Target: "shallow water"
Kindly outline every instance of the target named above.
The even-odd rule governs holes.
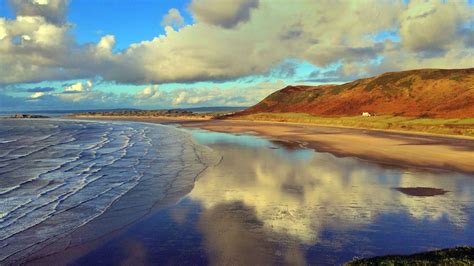
[[[224,159],[219,166],[211,169],[198,181],[189,196],[190,200],[198,202],[204,217],[208,215],[214,218],[200,225],[205,235],[205,246],[216,253],[225,254],[232,248],[214,239],[218,233],[219,219],[225,220],[230,217],[238,228],[234,235],[243,236],[249,229],[260,233],[260,237],[249,236],[248,242],[256,246],[245,252],[261,259],[253,250],[261,250],[262,254],[270,254],[267,261],[299,262],[332,264],[345,262],[355,257],[366,257],[386,254],[419,252],[429,249],[474,244],[474,177],[452,172],[432,173],[402,169],[387,169],[371,163],[353,158],[339,158],[327,153],[319,153],[304,149],[288,149],[270,142],[255,137],[222,135],[217,133],[195,133],[198,140],[209,145],[223,155]],[[429,197],[410,196],[395,189],[400,187],[421,187],[438,188],[450,191],[445,194]],[[244,217],[218,214],[237,207],[245,213]],[[219,257],[213,262],[224,263],[228,258]],[[250,226],[247,219],[257,221]],[[241,262],[252,257],[248,254]]]
[[[225,264],[244,265],[289,264],[340,264],[357,257],[368,257],[389,254],[407,254],[431,249],[474,244],[474,176],[450,172],[440,172],[436,173],[410,169],[390,168],[353,158],[338,158],[328,153],[319,153],[309,149],[301,148],[298,144],[267,140],[256,136],[241,136],[197,130],[187,130],[197,142],[210,148],[221,157],[220,161],[203,172],[188,195],[176,204],[172,203],[153,212],[145,218],[97,242],[74,246],[59,253],[30,262],[57,262],[84,265],[102,264],[115,265],[124,263],[132,265],[151,264]],[[80,230],[80,236],[95,236],[95,231],[101,231],[118,220],[113,212],[108,212]],[[415,187],[433,188],[425,191],[448,191],[430,196],[416,196],[417,193],[402,193]],[[154,194],[140,190],[133,193],[127,193],[128,197],[146,198]],[[167,129],[174,135],[185,135],[182,130]],[[67,241],[76,241],[79,234],[71,234]],[[154,191],[158,186],[145,191]]]
[[[199,178],[190,194],[178,204],[161,210],[148,219],[135,225],[93,251],[74,260],[76,265],[93,263],[110,264],[128,263],[135,264],[231,264],[235,265],[304,264],[330,265],[343,263],[358,257],[368,257],[389,254],[407,254],[432,249],[474,244],[474,177],[452,172],[434,173],[404,169],[388,169],[378,165],[352,158],[338,158],[330,154],[301,148],[293,143],[274,142],[253,136],[241,136],[192,130],[195,139],[217,151],[223,157],[219,164],[210,168]],[[395,188],[424,187],[443,189],[448,193],[429,197],[409,196]],[[105,259],[101,254],[113,254]]]

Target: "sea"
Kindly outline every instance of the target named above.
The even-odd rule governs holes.
[[[206,167],[206,153],[213,154],[202,145],[198,145],[187,135],[169,127],[136,123],[68,121],[57,119],[47,120],[39,119],[0,119],[0,262],[22,262],[24,258],[44,249],[95,219],[107,219],[106,212],[111,216],[115,216],[100,233],[94,233],[90,237],[95,239],[142,217],[158,205],[171,198],[189,192],[197,175]],[[76,239],[72,239],[66,244],[74,246]],[[80,243],[87,241],[87,236],[81,236]]]

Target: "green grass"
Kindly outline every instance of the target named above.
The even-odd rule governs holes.
[[[381,75],[382,76],[377,77],[368,83],[364,89],[366,91],[372,91],[375,87],[380,86],[384,87],[384,89],[388,89],[389,87],[385,85],[389,84],[394,83],[407,77],[413,74],[414,73],[408,72],[399,72],[397,73],[393,73]]]
[[[402,82],[401,82],[398,84],[402,87],[408,88],[406,89],[411,89],[411,87],[413,83],[413,77],[412,79],[406,80]]]
[[[458,81],[462,81],[464,77],[462,76],[453,76],[455,77],[451,77],[450,80]]]
[[[474,248],[470,247],[457,247],[455,248],[445,249],[408,255],[392,255],[356,260],[347,263],[344,265],[416,265],[474,265]]]
[[[418,132],[440,134],[470,136],[474,136],[474,118],[454,119],[428,118],[417,118],[397,116],[387,116],[389,115],[366,117],[359,116],[343,117],[321,117],[303,113],[260,113],[236,117],[239,119],[258,121],[271,121],[301,123],[349,127],[375,129],[388,130],[397,130]]]

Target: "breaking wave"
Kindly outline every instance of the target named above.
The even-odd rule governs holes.
[[[5,120],[0,120],[0,263],[17,262],[68,235],[108,212],[112,212],[117,217],[124,216],[120,220],[128,222],[141,216],[172,194],[186,193],[192,188],[195,178],[207,165],[212,159],[211,151],[194,143],[188,135],[174,128],[152,124],[125,122],[95,122],[64,120]],[[125,222],[117,222],[101,233],[114,230]]]

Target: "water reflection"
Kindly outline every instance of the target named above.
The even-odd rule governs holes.
[[[331,155],[297,148],[298,144],[274,142],[255,137],[193,131],[195,138],[220,153],[223,157],[219,164],[205,171],[197,181],[191,193],[177,204],[160,210],[97,247],[87,254],[74,261],[73,265],[88,265],[92,264],[117,265],[123,264],[138,265],[172,264],[177,265],[305,265],[309,264],[335,265],[350,261],[354,256],[365,257],[389,254],[412,253],[430,249],[474,244],[474,177],[452,173],[439,174],[396,169],[389,169],[367,162],[351,158],[337,158]],[[400,192],[395,188],[412,188],[416,187],[435,188],[449,192],[431,197],[417,197]],[[58,261],[53,257],[50,261]]]
[[[459,230],[464,230],[472,215],[474,192],[474,180],[472,176],[450,173],[437,174],[424,172],[413,172],[394,169],[385,169],[380,166],[352,158],[337,158],[327,153],[318,153],[308,150],[289,150],[282,147],[274,149],[279,144],[260,139],[256,140],[249,136],[241,137],[224,134],[220,137],[207,135],[203,140],[199,132],[194,134],[198,140],[207,144],[222,154],[223,159],[219,165],[210,169],[196,182],[195,187],[188,197],[199,202],[204,208],[201,219],[206,226],[201,226],[208,243],[213,243],[210,248],[213,257],[224,256],[235,251],[222,250],[230,239],[237,239],[254,243],[266,243],[242,220],[250,219],[248,215],[234,217],[236,211],[234,204],[240,204],[242,210],[250,210],[254,221],[253,226],[262,227],[257,232],[266,232],[281,241],[298,243],[310,246],[318,244],[337,246],[341,244],[322,236],[323,232],[346,232],[348,240],[351,233],[358,228],[377,223],[377,219],[382,215],[406,215],[413,224],[403,228],[386,224],[377,224],[377,229],[398,234],[400,230],[417,231],[421,225],[417,221],[449,223]],[[398,187],[424,187],[437,188],[450,191],[446,194],[430,197],[417,197],[404,194],[394,189]],[[245,250],[239,250],[240,254],[254,254]],[[234,206],[230,209],[223,206]],[[247,240],[246,234],[251,234]]]

